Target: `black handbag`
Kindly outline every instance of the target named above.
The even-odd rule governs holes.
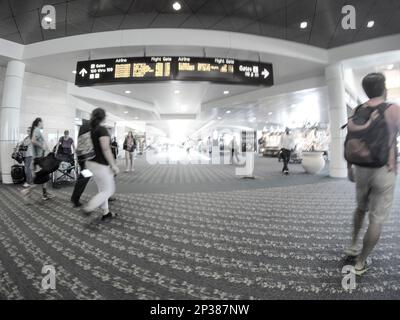
[[[19,163],[20,165],[23,161],[23,157],[22,153],[18,151],[14,151],[11,156],[12,158],[13,159]]]
[[[38,158],[37,163],[42,169],[41,171],[45,172],[45,173],[49,174],[56,171],[58,169],[61,162],[61,160],[57,159],[54,153],[50,153],[46,156],[41,158]]]

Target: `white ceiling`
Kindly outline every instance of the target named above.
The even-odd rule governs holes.
[[[206,82],[187,82],[174,81],[170,82],[150,83],[138,84],[101,86],[102,90],[147,102],[153,103],[160,114],[195,114],[199,112],[201,104],[210,101],[231,95],[235,95],[255,90],[260,87],[231,85],[213,84]],[[229,94],[224,95],[224,91],[229,91]],[[128,89],[132,93],[125,93]]]
[[[238,124],[253,127],[263,127],[266,123],[275,124],[280,124],[291,127],[297,126],[307,121],[314,122],[329,123],[328,113],[327,92],[326,88],[319,88],[317,89],[305,90],[272,97],[267,97],[264,99],[256,101],[250,101],[245,104],[232,107],[214,108],[208,110],[204,110],[203,116],[209,119],[213,119],[221,124]]]

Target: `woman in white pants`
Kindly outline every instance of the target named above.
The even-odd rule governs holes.
[[[108,199],[115,193],[115,185],[114,176],[120,172],[115,162],[110,145],[110,136],[107,128],[101,125],[104,121],[106,117],[105,110],[98,108],[92,111],[90,123],[91,129],[91,136],[95,153],[96,155],[93,159],[86,162],[86,168],[90,170],[93,174],[93,178],[98,188],[98,192],[88,203],[83,210],[86,215],[90,215],[94,210],[100,207],[103,211],[102,221],[108,220],[116,216],[116,214],[109,212]]]

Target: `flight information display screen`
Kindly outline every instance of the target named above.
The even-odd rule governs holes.
[[[77,63],[75,83],[78,86],[86,86],[131,83],[136,83],[152,81],[167,81],[171,80],[188,81],[206,81],[220,83],[250,85],[273,86],[273,69],[272,64],[258,62],[244,61],[228,58],[175,57],[161,56],[163,57],[145,57],[123,58],[107,59],[87,61],[81,61]]]

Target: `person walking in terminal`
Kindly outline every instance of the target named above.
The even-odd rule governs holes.
[[[24,188],[29,187],[33,184],[33,175],[32,171],[33,167],[32,165],[33,157],[33,149],[31,140],[30,136],[31,132],[31,128],[30,126],[27,130],[27,135],[22,142],[21,147],[22,145],[23,151],[22,150],[24,165],[26,181],[23,185]]]
[[[235,161],[238,165],[240,162],[240,160],[238,155],[239,153],[239,146],[237,142],[236,137],[234,136],[229,145],[230,153],[230,163],[233,164],[234,164],[234,157],[236,161]]]
[[[289,128],[286,128],[285,132],[286,133],[282,135],[281,142],[281,148],[283,163],[282,173],[288,176],[289,172],[288,164],[290,160],[291,154],[295,147],[295,142],[292,134],[291,133]]]
[[[356,191],[357,207],[354,213],[352,240],[351,246],[345,250],[345,254],[350,257],[356,258],[355,273],[360,276],[368,270],[370,263],[367,259],[379,240],[383,224],[388,217],[393,203],[397,169],[397,150],[396,141],[400,126],[400,107],[394,104],[386,103],[386,87],[384,74],[373,73],[367,75],[362,82],[363,89],[370,100],[357,108],[347,124],[348,130],[345,147],[345,156],[348,163],[348,174],[349,180],[356,183]],[[369,211],[369,225],[364,236],[362,249],[359,255],[357,248],[357,240],[367,211]]]
[[[78,156],[78,162],[80,169],[80,174],[75,184],[73,192],[71,197],[71,201],[74,205],[76,207],[81,207],[82,205],[80,201],[81,196],[85,189],[91,177],[91,174],[87,172],[85,165],[85,160],[81,159]],[[79,129],[78,136],[78,144],[79,142],[79,137],[83,136],[85,133],[90,132],[90,122],[86,119],[82,120],[82,125]]]
[[[104,110],[99,108],[93,110],[91,116],[90,125],[91,135],[95,156],[93,159],[86,161],[86,166],[93,175],[93,177],[98,189],[98,193],[94,196],[84,208],[83,211],[88,217],[95,209],[100,207],[103,211],[102,221],[109,220],[117,215],[112,213],[109,210],[108,201],[115,191],[115,185],[114,176],[119,173],[119,169],[116,164],[110,146],[110,135],[106,127],[102,125],[106,118],[106,114]]]
[[[35,173],[40,169],[38,164],[44,157],[49,151],[49,149],[42,132],[44,127],[43,122],[41,118],[36,118],[33,122],[31,127],[30,136],[31,141],[32,145],[33,157],[33,162]],[[55,196],[51,194],[47,191],[47,182],[42,184],[42,200],[49,200]],[[37,184],[34,184],[21,191],[24,196],[28,196]]]
[[[134,152],[136,148],[136,140],[133,135],[132,131],[129,131],[127,136],[125,139],[123,144],[123,148],[125,151],[126,168],[125,172],[134,171]]]
[[[118,150],[119,146],[118,145],[117,139],[115,136],[112,140],[111,147],[114,158],[116,161],[118,154]]]

